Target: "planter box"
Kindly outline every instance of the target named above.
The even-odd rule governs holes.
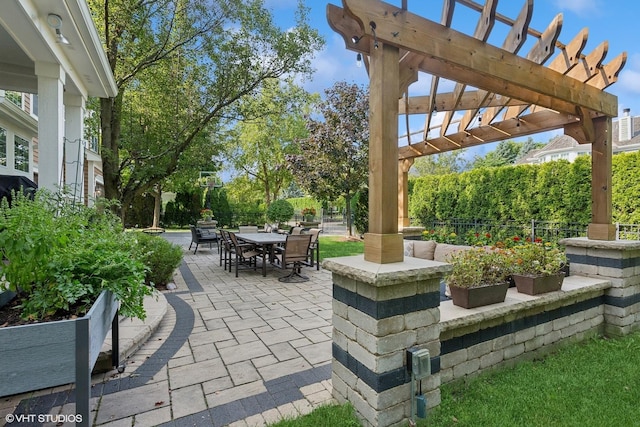
[[[472,308],[502,302],[504,302],[509,285],[506,281],[505,283],[468,288],[450,286],[451,296],[454,305],[466,308]]]
[[[76,413],[83,415],[83,425],[89,421],[89,404],[91,371],[101,350],[105,338],[110,328],[112,329],[114,353],[114,366],[118,365],[117,333],[118,329],[117,314],[118,304],[111,292],[103,291],[87,314],[81,318],[0,328],[0,397],[76,382]]]
[[[514,275],[512,276],[515,282],[518,292],[529,295],[533,295],[560,290],[565,276],[564,272],[553,275],[543,276],[536,276]]]

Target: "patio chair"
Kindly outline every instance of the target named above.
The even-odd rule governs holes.
[[[219,265],[222,266],[223,264],[223,257],[224,259],[224,269],[227,270],[227,264],[229,263],[229,259],[233,253],[233,248],[232,243],[229,236],[229,232],[226,230],[220,229],[220,260]]]
[[[238,270],[240,265],[247,266],[253,266],[254,272],[257,268],[257,257],[263,254],[255,245],[247,243],[239,243],[234,232],[227,232],[230,239],[233,252],[229,258],[229,271],[231,271],[231,266],[235,264],[235,277],[238,277]]]
[[[312,236],[311,234],[300,234],[296,235],[288,235],[286,241],[284,248],[279,252],[274,255],[282,268],[286,268],[288,264],[292,264],[292,268],[291,273],[278,279],[280,282],[299,282],[306,281],[310,278],[301,274],[301,266],[308,259],[309,248]]]
[[[311,228],[307,233],[311,235],[311,240],[309,248],[309,254],[308,261],[309,259],[309,264],[312,268],[315,264],[317,271],[320,267],[319,256],[319,235],[322,230],[315,228]]]
[[[302,233],[304,229],[303,227],[295,226],[291,228],[290,233],[292,235],[298,235],[302,234]]]
[[[239,233],[257,233],[258,231],[258,227],[256,226],[239,226]]]
[[[212,248],[212,243],[216,243],[218,246],[218,237],[216,233],[204,233],[198,228],[190,224],[190,228],[192,239],[188,249],[189,251],[195,242],[195,248],[194,253],[196,255],[199,244],[204,243],[208,243],[211,250]]]

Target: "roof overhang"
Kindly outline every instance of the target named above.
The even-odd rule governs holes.
[[[0,12],[0,89],[31,93],[37,93],[38,86],[35,64],[40,62],[58,64],[65,70],[65,94],[102,97],[114,97],[117,93],[117,87],[88,6],[84,0],[68,0],[56,2],[45,0],[4,0]],[[57,42],[55,31],[47,22],[48,14],[56,14],[62,18],[61,32],[71,42],[67,45]]]

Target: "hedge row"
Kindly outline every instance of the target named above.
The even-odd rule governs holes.
[[[433,175],[412,179],[410,187],[410,215],[423,224],[436,220],[445,220],[450,218],[512,220],[531,220],[585,223],[591,222],[591,160],[589,156],[581,156],[572,163],[562,160],[536,165],[523,165],[494,168],[480,168],[459,174]],[[613,221],[623,223],[640,223],[640,156],[640,152],[616,155],[613,159]]]

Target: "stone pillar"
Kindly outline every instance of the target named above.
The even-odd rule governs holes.
[[[620,240],[614,241],[592,240],[585,238],[570,238],[559,241],[561,245],[565,245],[571,274],[605,279],[611,282],[612,287],[605,292],[604,301],[605,305],[604,314],[605,319],[604,334],[622,336],[640,329],[640,241],[626,241]]]
[[[333,355],[332,374],[333,396],[339,403],[350,402],[365,426],[392,426],[405,424],[411,414],[410,377],[406,369],[406,350],[413,347],[429,349],[433,375],[422,381],[422,390],[428,401],[428,408],[440,404],[440,387],[439,366],[440,344],[439,338],[440,302],[439,284],[442,277],[452,267],[446,264],[409,257],[398,263],[381,264],[365,261],[363,255],[350,257],[328,259],[323,262],[323,267],[333,272]]]

